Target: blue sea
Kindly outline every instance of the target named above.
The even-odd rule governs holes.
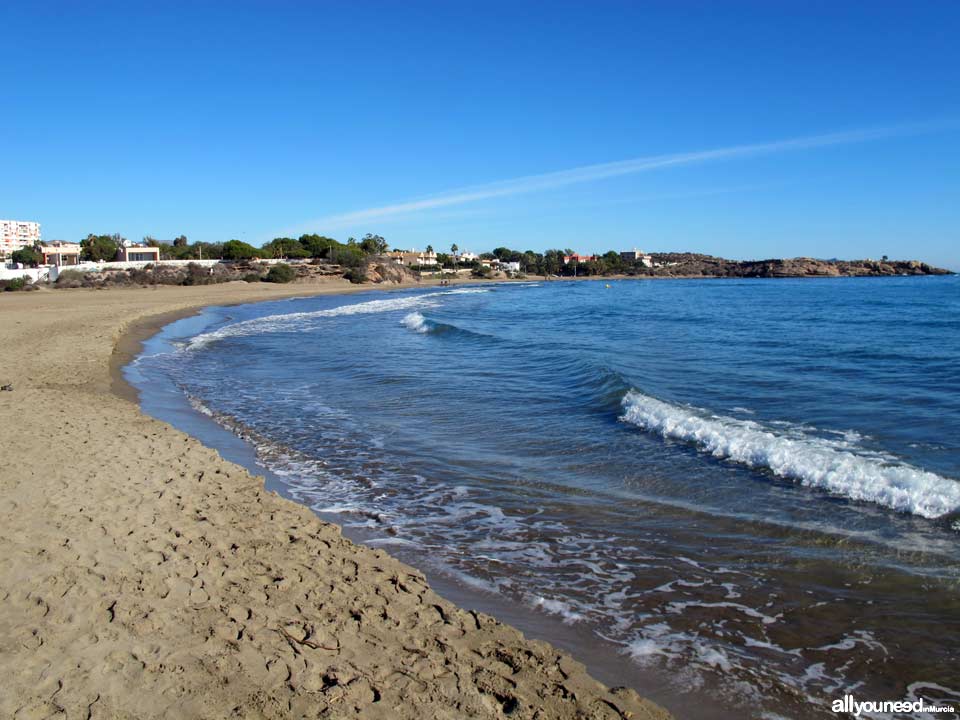
[[[426,572],[441,591],[569,649],[603,680],[634,686],[684,717],[832,717],[830,702],[851,692],[860,700],[960,700],[960,282],[957,277],[828,279],[523,282],[306,298],[209,309],[166,327],[127,369],[147,411],[193,433],[267,476],[270,485],[343,526],[350,537],[379,546]]]

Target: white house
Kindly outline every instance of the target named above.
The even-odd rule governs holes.
[[[394,251],[389,253],[389,257],[397,264],[409,266],[434,266],[438,264],[436,252],[432,251],[426,252],[420,252],[412,249],[408,251]]]

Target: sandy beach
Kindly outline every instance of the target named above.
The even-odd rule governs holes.
[[[628,689],[609,689],[592,679],[573,658],[483,614],[461,609],[433,593],[421,573],[379,551],[354,544],[309,510],[263,489],[263,482],[194,439],[139,412],[135,395],[116,372],[142,339],[167,322],[202,306],[371,289],[333,280],[328,284],[283,286],[237,283],[209,286],[7,293],[0,297],[0,383],[14,388],[0,394],[0,430],[4,438],[0,512],[0,718],[456,718],[479,717],[558,718],[669,718],[666,712]]]

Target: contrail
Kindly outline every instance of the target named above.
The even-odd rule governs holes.
[[[456,189],[417,200],[382,206],[321,218],[310,225],[343,226],[437,208],[468,203],[492,198],[516,195],[672,167],[815,148],[866,142],[890,137],[928,132],[943,125],[924,124],[886,128],[865,129],[797,138],[764,143],[740,145],[710,150],[643,157],[619,161],[589,165],[571,169],[521,177],[480,185]]]

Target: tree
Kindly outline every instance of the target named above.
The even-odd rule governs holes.
[[[36,266],[41,262],[42,258],[40,254],[35,248],[25,247],[12,253],[11,258],[14,263],[23,264],[23,265],[32,267]]]
[[[119,245],[122,238],[118,235],[95,235],[91,234],[80,242],[82,259],[98,262],[113,260],[116,256]]]
[[[543,269],[545,275],[556,275],[563,265],[563,258],[564,252],[556,249],[552,249],[545,252],[543,258]]]
[[[426,253],[429,254],[433,252],[433,248],[432,245],[427,245],[426,249]]]
[[[223,258],[229,260],[237,260],[250,259],[259,257],[259,251],[255,248],[247,243],[235,239],[231,239],[223,244]]]
[[[219,259],[223,257],[223,243],[210,243],[196,242],[193,247],[196,249],[197,256],[209,259]]]
[[[173,240],[173,247],[186,247],[188,244],[188,240],[185,235],[181,235]]]
[[[364,256],[362,250],[356,245],[338,245],[330,249],[330,259],[335,263],[350,268],[359,268],[363,263]]]
[[[367,233],[360,242],[360,246],[364,253],[370,255],[381,255],[386,253],[388,249],[388,244],[382,236]]]
[[[329,257],[330,249],[341,244],[331,238],[315,234],[305,234],[300,236],[299,242],[307,252],[309,257],[318,258],[324,258]]]
[[[453,261],[455,274],[457,273],[458,251],[459,251],[458,245],[454,242],[451,246],[451,253],[453,257]]]
[[[310,253],[303,247],[300,242],[292,238],[275,238],[274,240],[266,244],[262,248],[265,256],[279,259],[282,258],[303,258],[310,257]]]

